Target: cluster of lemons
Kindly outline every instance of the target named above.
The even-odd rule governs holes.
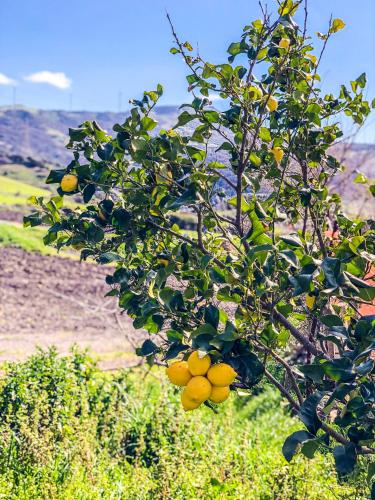
[[[185,411],[197,409],[202,403],[208,400],[214,403],[222,403],[227,399],[230,393],[230,386],[236,378],[237,374],[231,366],[225,363],[211,364],[211,357],[207,354],[201,358],[196,350],[190,354],[187,361],[175,361],[166,369],[166,373],[170,381],[176,385],[185,387],[181,394],[181,402]]]

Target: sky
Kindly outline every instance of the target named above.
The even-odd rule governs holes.
[[[259,17],[258,0],[0,0],[0,106],[16,103],[35,108],[110,111],[125,111],[129,106],[128,99],[139,97],[143,90],[155,88],[157,82],[163,84],[165,91],[161,104],[180,104],[187,101],[185,67],[179,57],[168,53],[173,41],[165,12],[170,14],[181,39],[190,41],[194,47],[198,46],[202,57],[214,63],[224,62],[227,56],[225,51],[232,41],[238,41],[244,25]],[[331,14],[344,20],[348,26],[331,40],[320,70],[323,91],[336,92],[342,83],[355,79],[364,71],[369,75],[368,98],[375,98],[375,0],[309,0],[309,31],[313,34],[317,31],[325,31]],[[359,138],[364,142],[375,142],[375,121],[373,116]],[[276,4],[276,0],[267,0],[270,11]]]

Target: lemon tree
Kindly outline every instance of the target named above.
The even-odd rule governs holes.
[[[172,382],[182,386],[182,402],[186,409],[195,409],[204,401],[222,402],[228,394],[228,389],[247,391],[265,378],[277,387],[301,421],[301,430],[287,437],[282,451],[288,461],[299,451],[310,458],[319,449],[333,452],[339,474],[351,473],[359,457],[374,453],[374,318],[361,313],[363,304],[372,304],[375,288],[367,278],[373,264],[375,225],[374,220],[352,220],[343,212],[339,195],[329,190],[330,180],[344,168],[329,149],[343,136],[339,118],[344,115],[361,125],[371,110],[363,95],[367,77],[363,74],[340,88],[337,95],[322,93],[318,68],[328,42],[346,24],[334,18],[316,40],[308,35],[299,1],[278,2],[274,16],[264,10],[261,18],[246,25],[239,39],[229,45],[227,57],[219,64],[210,63],[194,52],[190,43],[181,41],[172,27],[175,44],[171,52],[182,57],[188,69],[187,82],[192,101],[182,106],[175,128],[159,130],[152,112],[163,92],[161,85],[132,102],[133,107],[123,123],[114,125],[112,135],[90,120],[69,132],[72,161],[65,169],[51,171],[46,183],[57,183],[58,196],[49,201],[34,199],[38,210],[24,219],[26,225],[48,224],[45,244],[81,249],[81,256],[108,265],[109,295],[118,297],[119,307],[133,319],[134,327],[148,331],[150,336],[138,350],[151,364],[156,361],[169,364],[168,375]],[[176,221],[176,211],[195,214],[195,231],[186,233]],[[63,207],[63,197],[80,194],[84,204],[74,211]],[[213,107],[213,97],[222,99],[220,109]],[[226,202],[230,210],[219,210]]]

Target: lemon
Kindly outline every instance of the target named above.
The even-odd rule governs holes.
[[[307,294],[306,297],[306,305],[309,309],[313,309],[315,304],[316,298],[314,295]]]
[[[206,377],[200,376],[195,376],[189,381],[184,391],[186,393],[186,397],[189,397],[193,402],[197,403],[201,403],[207,400],[211,396],[212,387],[210,383]]]
[[[279,43],[279,47],[284,49],[288,49],[290,45],[290,39],[286,38],[282,38]]]
[[[278,102],[277,99],[272,96],[270,96],[267,101],[267,102],[266,106],[269,112],[273,112],[277,110],[278,106]]]
[[[280,163],[284,155],[284,151],[279,147],[275,147],[270,151],[272,152],[276,162],[279,163]]]
[[[186,391],[186,388],[182,391],[181,396],[181,402],[184,410],[186,411],[190,411],[195,409],[199,407],[201,403],[194,402],[189,396]]]
[[[212,389],[210,398],[209,398],[211,402],[217,403],[221,403],[225,401],[229,396],[230,392],[230,390],[229,386],[217,387],[219,386],[213,386]]]
[[[72,192],[76,190],[77,188],[78,183],[78,179],[76,175],[71,174],[67,174],[63,176],[63,177],[60,184],[61,189],[65,192]]]
[[[194,376],[205,375],[209,369],[211,365],[211,360],[209,355],[205,355],[204,357],[200,358],[197,351],[193,351],[195,352],[191,353],[188,359],[188,365],[190,373]]]
[[[237,374],[231,366],[225,363],[219,363],[212,366],[207,373],[207,377],[211,383],[215,386],[222,387],[230,385],[236,378]]]
[[[185,386],[189,381],[192,377],[190,372],[188,368],[188,363],[185,361],[176,361],[169,366],[166,370],[167,375],[172,384],[180,386]]]

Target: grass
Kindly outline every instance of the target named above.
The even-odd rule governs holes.
[[[45,246],[43,242],[43,237],[47,230],[38,227],[28,228],[24,228],[21,223],[5,222],[0,222],[0,246],[14,246],[18,248],[21,248],[27,251],[35,251],[47,255],[55,255],[58,253],[54,248]]]
[[[300,455],[288,465],[280,452],[284,437],[301,426],[280,403],[278,395],[266,385],[257,395],[241,398],[233,395],[215,414],[205,407],[190,413],[183,413],[179,401],[179,390],[166,382],[164,374],[154,368],[147,377],[144,369],[123,371],[112,374],[99,371],[87,355],[75,351],[70,357],[58,357],[54,350],[36,354],[23,363],[9,365],[0,383],[0,497],[11,499],[115,499],[146,500],[171,499],[288,500],[367,499],[365,479],[362,473],[339,485],[329,456],[319,455],[309,461]]]
[[[0,176],[0,204],[5,205],[28,205],[28,198],[34,195],[37,196],[49,196],[52,194],[48,190],[36,187],[14,179],[10,178],[6,176]]]
[[[26,184],[39,187],[41,188],[45,188],[45,180],[47,176],[48,172],[48,166],[44,169],[38,168],[31,168],[21,164],[13,163],[15,164],[5,164],[1,165],[1,171],[3,175]]]

